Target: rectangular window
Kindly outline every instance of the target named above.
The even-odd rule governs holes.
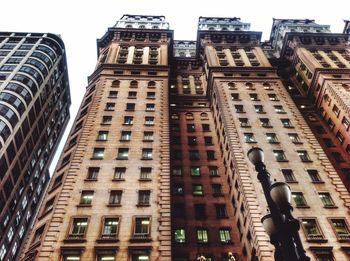
[[[124,110],[129,111],[134,111],[135,109],[135,103],[127,103],[126,105],[126,109]]]
[[[328,138],[323,138],[323,141],[326,147],[331,148],[331,147],[335,147],[334,143],[333,143],[332,139]]]
[[[174,184],[173,187],[173,194],[176,195],[183,195],[184,191],[184,187],[183,184]]]
[[[121,204],[122,192],[121,190],[112,190],[110,193],[109,201],[109,205],[119,205]]]
[[[188,145],[192,146],[197,145],[197,140],[195,136],[188,136]],[[179,143],[176,144],[180,144],[180,137],[178,137],[178,139]]]
[[[131,139],[131,131],[121,131],[121,136],[120,140],[123,141],[130,141]]]
[[[194,204],[195,219],[202,220],[202,219],[206,219],[206,209],[205,204]]]
[[[107,125],[112,123],[112,116],[103,116],[102,119],[102,124],[103,124]]]
[[[116,167],[114,173],[114,175],[113,180],[124,180],[126,169],[125,167]]]
[[[296,207],[306,207],[307,205],[307,204],[302,192],[292,192],[292,197],[295,203]]]
[[[236,113],[244,113],[245,112],[244,109],[243,105],[234,105]]]
[[[325,208],[330,208],[335,207],[335,205],[333,199],[331,197],[330,193],[326,192],[319,192],[319,196]]]
[[[93,153],[93,154],[92,158],[95,159],[103,159],[104,155],[104,148],[94,148]]]
[[[311,162],[311,158],[309,156],[307,151],[303,150],[299,150],[297,151],[299,158],[300,156],[301,161],[304,162]]]
[[[270,101],[278,101],[277,95],[273,93],[269,93],[268,96]]]
[[[333,121],[332,121],[330,117],[327,122],[327,124],[332,131],[335,125]]]
[[[264,113],[264,110],[263,105],[254,105],[254,106],[256,113]]]
[[[147,99],[155,99],[156,98],[155,93],[156,92],[147,92]]]
[[[252,94],[249,94],[251,102],[252,101],[258,101],[261,99],[258,99],[258,94],[254,93],[250,93]]]
[[[215,151],[211,150],[208,150],[206,151],[207,155],[207,160],[215,160],[216,159],[215,155]]]
[[[252,133],[244,133],[244,139],[246,143],[256,143],[256,141],[254,137],[254,134]]]
[[[217,218],[225,218],[229,217],[227,215],[226,207],[225,204],[215,204],[215,206],[216,214]]]
[[[215,166],[209,166],[209,174],[211,177],[215,177],[219,176],[219,172],[217,167]]]
[[[288,133],[288,135],[292,143],[296,144],[300,144],[302,143],[299,136],[297,135],[299,134],[293,133]]]
[[[172,170],[172,175],[175,176],[182,176],[182,171],[181,167],[173,167]]]
[[[274,108],[275,108],[275,112],[278,113],[282,114],[285,113],[283,106],[279,105],[275,105]]]
[[[323,181],[322,180],[317,170],[312,169],[308,169],[307,171],[310,178],[312,182],[318,183]]]
[[[322,234],[316,219],[312,218],[303,218],[302,220],[301,218],[301,222],[305,235],[306,233],[307,240],[323,240],[324,238]]]
[[[192,186],[192,194],[195,196],[203,196],[204,192],[203,191],[203,186],[200,184],[195,184],[193,185]]]
[[[106,106],[105,110],[108,111],[114,111],[115,107],[115,103],[107,103]]]
[[[98,175],[99,171],[99,168],[97,167],[89,167],[87,175],[87,179],[90,180],[97,180]]]
[[[222,187],[222,185],[220,184],[212,184],[212,189],[214,197],[215,196],[223,196]]]
[[[341,145],[344,141],[344,137],[340,131],[339,130],[336,134],[336,138],[340,141]]]
[[[185,229],[181,228],[177,228],[176,230],[175,228],[174,235],[174,239],[176,243],[185,243],[186,241]]]
[[[287,159],[285,155],[283,150],[273,150],[273,153],[276,159],[276,161],[280,161],[284,162],[282,161],[287,161]]]
[[[219,236],[220,242],[226,244],[231,243],[231,241],[230,230],[225,228],[220,228],[219,231]]]
[[[146,148],[142,149],[142,159],[145,160],[151,160],[153,157],[153,150],[149,148]]]
[[[98,134],[97,140],[100,141],[106,141],[108,138],[108,131],[99,131]]]
[[[197,234],[196,232],[197,236],[197,242],[200,243],[208,243],[208,231],[207,229],[203,229],[201,228],[196,230]]]
[[[151,218],[149,217],[135,217],[134,220],[134,230],[133,237],[136,239],[145,239],[149,238],[150,234],[151,222]]]
[[[154,132],[152,131],[145,131],[144,134],[143,140],[146,141],[153,141],[154,139]]]
[[[128,159],[128,157],[129,149],[127,148],[119,148],[118,151],[117,159],[121,159],[123,160]]]
[[[281,170],[286,182],[296,182],[296,179],[294,175],[292,170],[290,169],[283,169]]]
[[[347,129],[345,130],[348,130],[350,125],[350,121],[344,116],[342,120],[342,122],[343,126]]]
[[[136,99],[137,95],[137,92],[133,91],[129,91],[128,94],[128,98],[131,99]]]
[[[154,117],[145,117],[145,125],[150,126],[154,125]]]
[[[210,125],[208,124],[202,124],[202,131],[205,132],[209,132],[210,130]]]
[[[266,137],[268,142],[271,143],[279,143],[279,141],[276,134],[274,133],[266,133]]]
[[[151,180],[151,178],[152,168],[146,167],[141,167],[140,172],[140,180]]]
[[[338,117],[339,117],[340,111],[339,109],[335,104],[332,109],[333,113]]]
[[[133,117],[131,116],[126,116],[125,115],[123,124],[126,125],[132,125],[133,123]]]
[[[205,145],[208,146],[213,145],[213,142],[212,137],[208,136],[205,136],[204,139]]]
[[[65,261],[80,261],[81,259],[81,257],[79,253],[75,254],[63,254],[62,256],[62,260]]]
[[[87,206],[91,205],[93,197],[94,191],[82,191],[81,195],[80,204],[81,205]]]
[[[267,118],[261,118],[259,119],[262,127],[267,128],[272,128],[271,123],[270,125],[270,120]]]
[[[330,221],[335,231],[337,236],[340,241],[345,240],[343,241],[348,241],[350,237],[350,234],[348,226],[344,218],[331,218]]]
[[[187,132],[194,132],[195,130],[195,125],[193,124],[187,124]]]
[[[288,119],[281,119],[281,124],[282,122],[283,127],[288,128],[294,128],[290,120]]]
[[[118,230],[119,226],[119,222],[120,218],[118,217],[104,217],[103,220],[102,230],[101,235],[101,239],[116,239],[117,237]],[[115,260],[113,259],[100,259],[103,260]]]
[[[148,190],[140,190],[138,194],[138,205],[141,206],[149,206],[150,204],[150,191]]]
[[[131,254],[131,261],[148,261],[150,260],[149,255],[149,251],[147,250],[133,250]]]
[[[248,118],[239,118],[240,126],[245,128],[250,127],[251,127],[249,122]]]
[[[150,104],[146,104],[146,111],[155,111],[155,104],[151,103],[153,104],[148,103]]]
[[[189,159],[192,160],[198,160],[200,159],[199,152],[198,150],[190,150],[189,153]]]
[[[81,239],[85,237],[85,235],[87,228],[88,222],[88,218],[77,217],[73,217],[68,236],[69,239]]]
[[[194,166],[196,167],[192,167],[191,166],[190,171],[192,177],[197,177],[201,175],[200,168],[199,166]]]
[[[109,98],[117,98],[118,94],[118,91],[110,91],[109,94]]]

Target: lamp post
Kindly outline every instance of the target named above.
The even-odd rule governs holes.
[[[283,182],[276,182],[272,184],[270,179],[270,175],[266,169],[264,162],[264,154],[262,149],[256,147],[249,150],[247,154],[248,157],[258,173],[257,177],[262,186],[270,213],[264,216],[261,220],[266,232],[270,237],[271,242],[275,247],[275,261],[308,261],[310,259],[305,253],[298,231],[300,227],[299,221],[292,216],[291,193],[289,186]]]

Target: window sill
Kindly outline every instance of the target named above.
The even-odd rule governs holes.
[[[112,179],[113,182],[125,181],[125,179],[123,178],[121,179]]]
[[[300,160],[304,163],[312,163],[314,161],[310,160]]]
[[[139,179],[140,182],[149,182],[153,180],[150,178],[145,179],[147,178],[142,178],[144,179]]]
[[[298,208],[310,208],[310,206],[306,205],[299,205],[301,206],[296,205],[295,207]]]
[[[280,142],[278,141],[274,142],[269,142],[269,144],[280,144]]]
[[[106,142],[107,140],[100,139],[96,139],[97,142]]]
[[[142,204],[139,203],[135,206],[140,207],[149,207],[152,206],[148,203],[149,204],[140,203]]]
[[[104,111],[116,111],[113,109],[104,109]]]
[[[113,204],[109,203],[108,205],[107,203],[107,207],[121,207],[121,204]]]
[[[124,123],[121,125],[126,126],[132,126],[133,124]]]
[[[153,160],[153,158],[146,158],[142,157],[141,160]]]
[[[275,160],[278,162],[289,162],[289,160]]]
[[[152,240],[150,236],[145,236],[143,237],[132,237],[130,240],[130,242],[151,242]]]
[[[90,179],[86,178],[86,179],[83,180],[87,182],[97,181],[97,179]]]
[[[257,141],[246,141],[246,143],[252,144],[257,143]]]
[[[255,113],[262,114],[266,114],[266,112],[257,112]]]
[[[86,242],[86,239],[84,238],[68,238],[64,240],[64,243],[82,243]]]
[[[155,140],[146,139],[141,140],[144,142],[153,142]]]
[[[293,181],[284,181],[289,184],[289,183],[296,184],[299,182],[295,180]]]
[[[106,126],[111,125],[111,123],[102,123],[99,125]]]
[[[303,142],[291,142],[294,144],[303,144]]]
[[[307,237],[307,241],[309,242],[320,243],[324,243],[328,242],[328,240],[320,237]]]
[[[286,114],[286,112],[275,112],[278,114]]]
[[[130,138],[129,140],[127,139],[121,139],[118,141],[123,142],[130,142]]]
[[[116,160],[128,160],[128,158],[121,158],[117,157]]]
[[[324,208],[328,209],[332,209],[339,208],[335,205],[330,205],[328,206],[324,206]]]
[[[322,181],[312,181],[312,183],[317,184],[324,184],[326,182]]]
[[[136,99],[138,97],[131,96],[126,97],[129,99]]]
[[[107,238],[101,238],[96,240],[97,243],[114,243],[119,242],[119,239],[111,237],[110,238],[106,237]]]
[[[90,204],[78,204],[77,207],[82,208],[88,207],[92,207],[92,205]]]
[[[273,126],[267,125],[269,126],[264,126],[262,125],[263,128],[273,128]]]
[[[103,158],[92,157],[89,159],[94,160],[103,160]]]
[[[284,126],[284,128],[293,129],[295,127],[293,126]]]

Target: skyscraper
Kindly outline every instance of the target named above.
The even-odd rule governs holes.
[[[48,169],[57,146],[69,119],[70,95],[64,45],[60,37],[52,34],[32,33],[22,33],[0,32],[0,39],[0,212],[0,260],[16,260],[21,245],[32,222],[49,180],[49,174]]]
[[[250,25],[237,18],[199,17],[196,41],[173,41],[173,34],[163,16],[124,15],[98,42],[99,59],[96,69],[90,77],[84,98],[27,244],[22,253],[23,260],[175,260],[273,260],[273,249],[259,219],[266,213],[266,202],[254,168],[248,161],[246,153],[253,146],[263,147],[268,168],[274,180],[288,182],[292,190],[294,213],[301,223],[301,237],[308,254],[315,260],[344,260],[349,257],[349,194],[336,171],[304,118],[304,114],[293,101],[285,78],[280,76],[285,65],[274,46],[284,49],[283,41],[260,44],[261,32],[250,31]],[[318,26],[329,35],[328,26]],[[284,34],[275,32],[279,40]],[[277,68],[270,65],[279,63]]]

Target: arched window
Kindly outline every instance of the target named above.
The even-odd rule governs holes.
[[[112,80],[112,85],[110,86],[116,88],[120,87],[120,81],[118,80],[114,80],[113,82]]]
[[[148,82],[148,87],[151,88],[155,88],[156,86],[156,82],[155,81],[152,81]]]
[[[146,28],[145,25],[141,25],[140,24],[139,29],[145,29]]]
[[[179,118],[179,114],[177,113],[172,113],[171,115],[171,119],[176,120],[180,119]]]
[[[270,90],[271,88],[271,84],[267,82],[265,82],[264,81],[263,86],[265,90]]]
[[[130,25],[126,25],[126,28],[133,28],[133,26],[129,24]]]
[[[249,82],[247,82],[245,83],[246,89],[252,89],[253,87],[253,83]]]
[[[137,88],[138,86],[138,82],[135,80],[134,80],[130,82],[130,87],[133,88]]]
[[[231,82],[230,83],[229,81],[228,86],[230,90],[237,89],[235,87],[235,83]]]
[[[201,120],[205,120],[209,119],[208,114],[206,113],[201,113],[200,116]]]
[[[186,113],[185,117],[186,115],[186,120],[193,120],[194,118],[193,113]]]

